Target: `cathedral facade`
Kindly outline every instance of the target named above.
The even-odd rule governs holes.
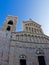
[[[16,27],[17,19],[19,19],[15,16],[9,16],[11,15],[7,16],[7,18],[6,18],[2,27],[0,30],[0,65],[49,65],[49,37],[43,33],[43,31],[41,27],[41,25],[30,19],[31,20],[23,21],[22,24],[22,31],[18,32],[16,32]]]

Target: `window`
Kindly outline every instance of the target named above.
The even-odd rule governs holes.
[[[35,34],[36,33],[36,29],[34,29]]]
[[[20,59],[20,65],[26,65],[26,59]]]
[[[26,24],[25,24],[26,26],[28,25]]]
[[[11,19],[8,23],[8,24],[13,25],[13,21]]]
[[[30,30],[31,30],[30,26],[29,29]]]
[[[45,61],[44,56],[38,56],[38,59],[39,65],[46,65]]]
[[[7,31],[10,31],[10,26],[8,26],[7,29]]]
[[[31,32],[31,28],[29,26],[29,32]]]
[[[28,25],[29,27],[29,24]]]
[[[32,27],[32,31],[33,33],[33,29]]]
[[[28,32],[28,27],[26,27],[26,31]]]

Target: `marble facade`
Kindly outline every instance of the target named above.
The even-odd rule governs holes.
[[[22,22],[22,29],[24,29],[20,32],[16,32],[15,28],[16,30],[17,17],[13,16],[8,16],[5,21],[3,25],[1,30],[0,31],[0,65],[41,65],[39,64],[44,65],[49,65],[49,36],[45,35],[42,30],[41,25],[40,25],[37,23],[31,20],[25,21]],[[41,62],[43,61],[39,61],[39,57],[43,57],[42,58],[44,57],[44,62],[43,60],[44,63]],[[11,27],[9,28],[7,30],[7,27]],[[11,21],[10,22],[10,23],[7,22]],[[14,24],[11,23],[12,21],[13,23]]]

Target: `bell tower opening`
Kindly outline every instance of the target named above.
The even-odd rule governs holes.
[[[16,26],[17,20],[18,18],[16,16],[8,15],[6,18],[4,23],[2,27],[2,30],[11,32],[16,31]]]
[[[8,23],[8,24],[13,25],[13,21],[11,19]]]
[[[7,31],[10,31],[10,26],[8,26],[7,29]]]

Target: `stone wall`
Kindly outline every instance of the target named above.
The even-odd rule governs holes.
[[[9,53],[10,41],[10,34],[7,32],[0,31],[0,65],[9,65]]]
[[[38,59],[38,57],[39,55],[44,56],[46,64],[48,65],[49,63],[48,59],[49,61],[49,51],[48,53],[49,49],[49,44],[38,44],[32,43],[22,42],[16,41],[18,42],[14,41],[11,41],[10,50],[11,48],[10,52],[11,50],[10,57],[10,63],[9,65],[11,65],[11,64],[14,65],[20,65],[20,57],[21,55],[25,55],[26,57],[26,64],[29,65],[38,65],[39,64]],[[43,50],[42,51],[42,54],[39,54],[35,52],[39,49]]]

